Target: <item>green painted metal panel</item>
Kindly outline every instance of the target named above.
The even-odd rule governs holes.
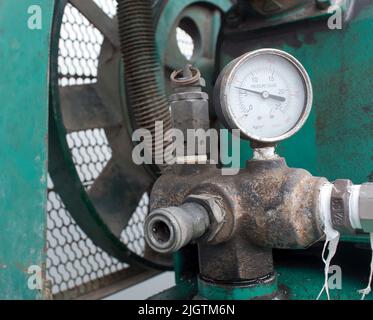
[[[305,43],[300,50],[285,46],[284,49],[297,55],[302,61],[308,70],[313,81],[315,98],[314,107],[314,112],[308,127],[303,130],[303,134],[296,139],[283,146],[284,154],[288,154],[291,162],[300,165],[304,160],[311,171],[318,175],[327,177],[331,180],[339,178],[350,178],[356,183],[362,183],[373,179],[373,96],[371,90],[373,83],[371,72],[373,65],[372,53],[373,49],[373,44],[369,39],[373,25],[373,7],[369,6],[363,16],[359,16],[350,23],[346,24],[345,29],[316,33],[313,43]],[[295,150],[301,150],[310,156],[306,158]],[[292,148],[291,142],[297,143],[297,148]],[[369,11],[370,15],[366,16]]]
[[[277,269],[279,276],[279,281],[281,285],[285,285],[288,289],[289,294],[288,299],[295,300],[316,300],[324,283],[324,274],[321,270],[310,267],[299,267],[295,268],[279,268]],[[351,274],[348,276],[343,276],[342,287],[339,289],[330,289],[330,300],[360,300],[362,296],[358,291],[365,288],[367,284],[358,280]],[[320,300],[328,300],[325,291],[320,298]],[[373,300],[372,293],[366,297],[365,300]],[[343,267],[342,272],[343,274]]]
[[[242,47],[242,53],[262,47],[272,47],[284,50],[292,54],[301,61],[310,74],[314,89],[314,98],[313,111],[306,125],[298,134],[279,145],[278,150],[279,154],[286,157],[289,166],[305,168],[315,175],[324,176],[332,181],[338,178],[350,178],[355,184],[373,180],[373,100],[372,89],[373,79],[371,75],[373,68],[373,43],[370,39],[373,26],[373,1],[356,1],[356,8],[355,13],[351,20],[344,22],[342,30],[331,30],[327,28],[327,17],[277,27],[275,32],[270,29],[266,31],[258,30],[251,41],[249,33]],[[234,54],[226,48],[223,60],[225,65],[240,53]],[[251,152],[245,152],[242,163],[250,156]]]
[[[43,267],[45,260],[45,237],[47,173],[47,140],[49,77],[49,52],[51,25],[53,15],[54,1],[46,0],[0,0],[0,99],[1,103],[0,126],[0,237],[0,299],[38,299],[43,297],[42,290],[30,290],[28,286],[29,275],[28,268],[33,265]],[[41,7],[42,29],[29,29],[28,22],[31,15],[28,11],[30,7],[35,5]]]

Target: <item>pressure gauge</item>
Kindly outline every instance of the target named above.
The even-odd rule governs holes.
[[[304,125],[311,111],[313,95],[311,81],[305,69],[297,59],[285,52],[274,49],[262,49],[245,54],[231,62],[222,72],[215,86],[214,99],[214,106],[221,121],[230,129],[239,129],[242,137],[258,142],[267,144],[276,143],[292,136]]]

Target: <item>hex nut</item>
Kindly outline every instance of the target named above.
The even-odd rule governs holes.
[[[355,231],[350,222],[350,211],[349,207],[350,195],[350,189],[353,184],[350,180],[341,180],[336,180],[333,186],[330,205],[331,211],[331,218],[334,229],[338,231],[342,234],[354,234]]]
[[[210,220],[209,231],[206,236],[205,239],[208,243],[216,241],[218,235],[223,228],[226,221],[226,213],[221,203],[221,199],[219,197],[205,194],[200,194],[198,195],[190,195],[186,198],[185,202],[194,202],[199,204],[203,206],[207,211],[209,215]]]
[[[210,124],[208,102],[209,101],[200,99],[199,100],[187,100],[171,102],[171,110],[174,121],[174,126],[179,129],[183,130],[186,136],[188,129],[198,129],[200,128],[205,130],[209,129]]]
[[[364,183],[366,184],[362,184],[360,191],[359,200],[359,215],[362,228],[365,232],[373,233],[373,183]]]

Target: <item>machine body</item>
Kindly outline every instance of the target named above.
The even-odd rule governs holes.
[[[266,49],[246,54],[232,62],[221,74],[217,83],[214,104],[222,121],[231,129],[239,128],[242,136],[248,136],[254,149],[253,158],[247,162],[246,166],[235,174],[227,176],[215,164],[177,164],[166,168],[153,186],[150,201],[151,212],[145,221],[145,236],[149,245],[159,253],[171,253],[192,242],[198,243],[199,269],[199,283],[203,283],[202,288],[218,284],[226,286],[251,288],[262,284],[277,283],[272,253],[272,249],[305,249],[324,239],[331,221],[332,229],[336,228],[341,234],[353,234],[362,228],[366,232],[373,232],[369,225],[373,219],[373,210],[369,199],[373,198],[372,184],[368,183],[361,186],[355,186],[349,181],[336,181],[334,185],[325,178],[313,176],[304,169],[288,168],[285,160],[275,153],[275,145],[299,131],[309,115],[312,102],[312,86],[306,71],[296,59],[283,52]],[[294,62],[306,80],[297,80],[282,67],[283,74],[274,71],[274,61],[267,57],[269,52]],[[265,70],[265,75],[259,75],[254,66],[246,69],[242,61],[262,54],[265,58],[256,62],[258,70]],[[183,107],[190,115],[194,115],[193,109],[198,108],[199,102],[192,97]],[[183,70],[185,83],[201,81],[192,77],[192,73],[187,71],[190,65]],[[290,86],[289,81],[302,83],[295,94]],[[188,122],[191,129],[201,129],[197,120]],[[226,87],[236,90],[236,98],[229,98]],[[235,80],[231,70],[241,74],[241,82]],[[210,298],[203,289],[198,295],[205,298]],[[281,295],[275,284],[272,295]],[[277,136],[267,136],[270,131],[277,132]],[[182,92],[182,86],[177,86],[177,93]],[[263,89],[258,98],[258,85]],[[274,109],[279,113],[274,122],[275,114]],[[185,132],[185,121],[182,128]],[[242,90],[246,91],[242,98]],[[275,101],[268,102],[268,98]],[[297,102],[301,108],[297,109]],[[251,108],[245,109],[248,104]],[[285,83],[288,87],[283,89]]]
[[[101,298],[116,290],[149,278],[164,270],[175,270],[177,286],[153,298],[262,299],[315,299],[325,281],[322,251],[332,229],[340,239],[332,264],[343,271],[343,289],[330,291],[333,299],[361,299],[359,291],[368,281],[368,266],[371,258],[372,204],[372,158],[373,142],[371,78],[373,44],[367,40],[372,36],[373,0],[267,0],[148,0],[104,0],[18,1],[2,0],[0,5],[1,55],[0,93],[2,104],[0,135],[2,146],[0,185],[0,225],[2,229],[0,249],[0,299],[44,299]],[[186,136],[188,130],[229,129],[228,137],[240,141],[240,155],[237,145],[222,141],[219,151],[236,154],[234,174],[223,175],[225,161],[215,161],[210,139],[189,143],[178,141],[175,162],[160,165],[136,164],[130,154],[139,142],[131,136],[137,128],[156,131],[156,121],[162,121],[165,129],[178,129]],[[152,142],[152,158],[162,154],[169,142],[157,145]],[[189,53],[179,43],[180,32],[187,36]],[[267,63],[273,53],[277,53],[271,68]],[[42,28],[38,29],[37,17],[42,19]]]

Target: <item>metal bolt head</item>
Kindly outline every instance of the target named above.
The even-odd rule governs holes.
[[[359,198],[359,215],[363,231],[371,233],[372,231],[373,233],[373,183],[366,183],[361,186]]]

